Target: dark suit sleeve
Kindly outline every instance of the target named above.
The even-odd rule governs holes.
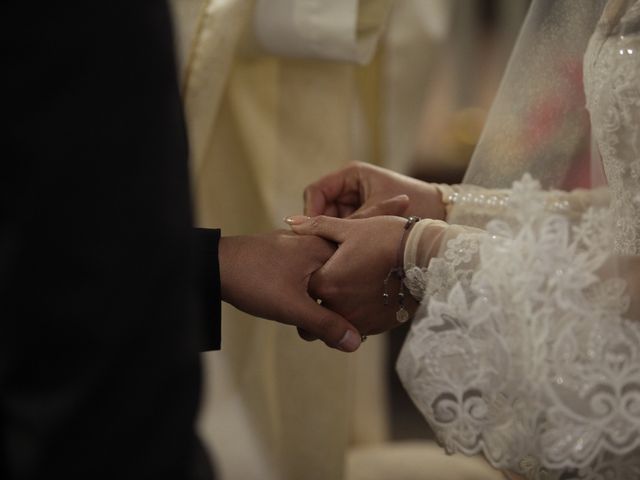
[[[153,0],[116,0],[108,2],[4,2],[1,34],[8,52],[3,58],[6,84],[2,110],[6,121],[0,177],[0,479],[198,479],[212,477],[194,428],[199,403],[201,375],[199,359],[203,317],[216,323],[216,232],[206,232],[208,259],[203,259],[192,220],[185,132],[174,64],[169,12],[164,2]],[[202,279],[206,276],[210,297],[204,314]],[[214,259],[203,273],[200,266]]]
[[[218,246],[221,233],[219,229],[204,229],[200,228],[195,230],[197,241],[201,252],[199,270],[201,275],[199,282],[201,294],[200,296],[202,305],[201,310],[203,332],[200,347],[202,351],[217,350],[221,349],[221,292],[218,250]]]

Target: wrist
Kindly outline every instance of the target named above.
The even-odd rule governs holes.
[[[415,224],[421,220],[416,216],[409,216],[404,223],[402,235],[398,244],[396,255],[395,265],[390,270],[384,281],[384,289],[383,298],[385,306],[390,304],[390,282],[395,283],[397,287],[397,309],[395,316],[398,323],[404,323],[410,319],[414,314],[418,304],[414,300],[412,296],[405,287],[404,282],[406,275],[404,267],[404,252],[409,234]]]
[[[444,184],[436,184],[430,183],[429,185],[432,190],[432,200],[431,204],[433,208],[433,215],[425,218],[430,218],[436,220],[446,221],[447,217],[447,204],[445,200],[450,191],[452,191],[451,186]]]
[[[411,204],[406,214],[418,216],[425,219],[446,220],[447,213],[446,208],[445,197],[439,184],[431,183],[415,179],[411,179],[413,187],[405,192],[409,195]]]
[[[235,272],[237,269],[239,252],[242,241],[242,237],[221,237],[219,243],[218,251],[219,259],[221,294],[221,300],[234,305],[233,297],[234,287],[236,283]]]

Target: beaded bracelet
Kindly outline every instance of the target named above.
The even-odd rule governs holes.
[[[450,206],[459,205],[478,207],[490,209],[510,207],[510,194],[508,191],[478,192],[458,192],[450,188],[443,195],[443,203]],[[545,208],[552,212],[562,213],[570,210],[571,207],[570,202],[563,198],[562,194],[556,195],[545,195]]]
[[[398,295],[398,302],[399,308],[396,313],[396,320],[400,323],[405,323],[409,318],[409,313],[404,304],[405,295],[404,290],[404,282],[405,274],[403,258],[404,247],[409,233],[414,224],[421,220],[418,216],[409,216],[405,224],[403,235],[398,249],[396,266],[391,269],[387,275],[383,283],[384,287],[383,296],[383,304],[388,306],[389,302],[388,284],[392,275],[396,275],[399,280],[400,284]]]

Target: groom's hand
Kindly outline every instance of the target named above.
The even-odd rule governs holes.
[[[321,339],[329,346],[348,352],[356,350],[360,344],[360,332],[342,316],[318,304],[307,292],[311,275],[323,265],[334,253],[336,246],[318,237],[297,235],[289,232],[278,231],[267,234],[251,236],[225,237],[220,239],[219,253],[222,299],[240,309],[253,315],[293,325],[315,337]]]
[[[367,163],[353,162],[347,166],[324,177],[309,185],[304,192],[305,206],[305,214],[311,216],[323,215],[342,218],[364,218],[376,215],[414,215],[423,218],[444,219],[445,211],[440,193],[435,185],[415,179]]]

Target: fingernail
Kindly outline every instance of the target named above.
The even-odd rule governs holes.
[[[299,225],[303,223],[304,223],[310,219],[310,217],[303,215],[292,215],[294,216],[289,216],[284,218],[284,222],[290,225]]]
[[[358,349],[361,343],[361,338],[352,331],[348,329],[338,344],[338,348],[343,351],[348,352],[352,352]]]

